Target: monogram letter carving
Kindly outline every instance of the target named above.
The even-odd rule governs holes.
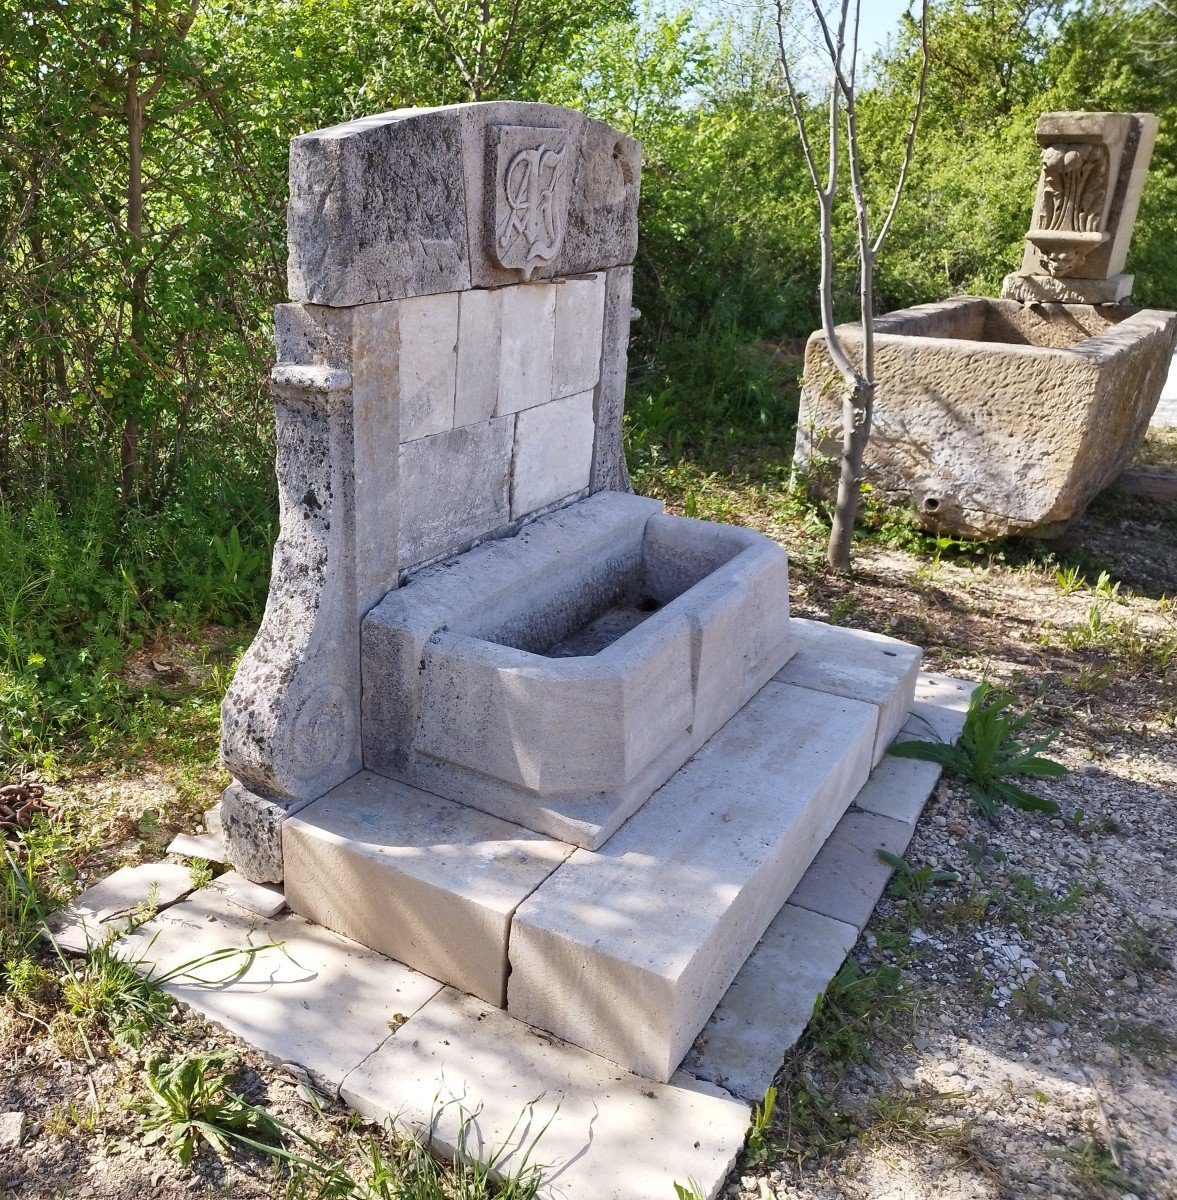
[[[521,270],[524,281],[529,280],[536,270],[553,262],[559,254],[563,241],[567,216],[571,152],[565,144],[564,131],[557,129],[530,129],[522,127],[499,127],[490,133],[497,141],[494,146],[492,183],[493,189],[493,254],[502,267]]]

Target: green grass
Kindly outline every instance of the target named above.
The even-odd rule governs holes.
[[[6,581],[0,609],[0,772],[35,771],[46,777],[89,760],[104,761],[152,749],[172,759],[209,751],[217,701],[227,679],[224,662],[201,663],[208,686],[131,686],[125,674],[129,655],[213,623],[233,627],[254,622],[260,613],[268,585],[269,547],[274,533],[266,489],[244,490],[239,503],[226,509],[192,501],[151,516],[124,507],[111,495],[79,496],[66,507],[44,494],[23,512],[0,503],[0,576]]]

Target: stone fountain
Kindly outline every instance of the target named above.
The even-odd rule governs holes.
[[[291,143],[288,303],[277,308],[274,392],[281,522],[264,620],[223,702],[222,751],[233,777],[220,814],[232,864],[254,882],[280,882],[295,913],[653,1080],[667,1081],[905,721],[913,701],[920,651],[894,639],[790,619],[787,556],[772,540],[748,529],[684,519],[631,492],[620,442],[641,153],[631,138],[575,112],[542,104],[495,103],[391,112],[305,135]]]

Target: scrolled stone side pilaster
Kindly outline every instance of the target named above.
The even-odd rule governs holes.
[[[222,705],[222,758],[238,784],[226,791],[223,817],[228,855],[240,871],[261,883],[281,879],[280,820],[360,770],[358,618],[355,595],[355,501],[351,373],[323,365],[277,364],[271,378],[277,425],[280,532],[274,552],[269,597],[259,632],[243,658]]]

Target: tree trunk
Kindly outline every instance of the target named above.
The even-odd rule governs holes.
[[[843,404],[843,444],[836,501],[827,552],[827,561],[831,568],[844,573],[850,570],[852,541],[860,503],[860,486],[865,448],[869,439],[874,388],[873,382],[861,377]]]

